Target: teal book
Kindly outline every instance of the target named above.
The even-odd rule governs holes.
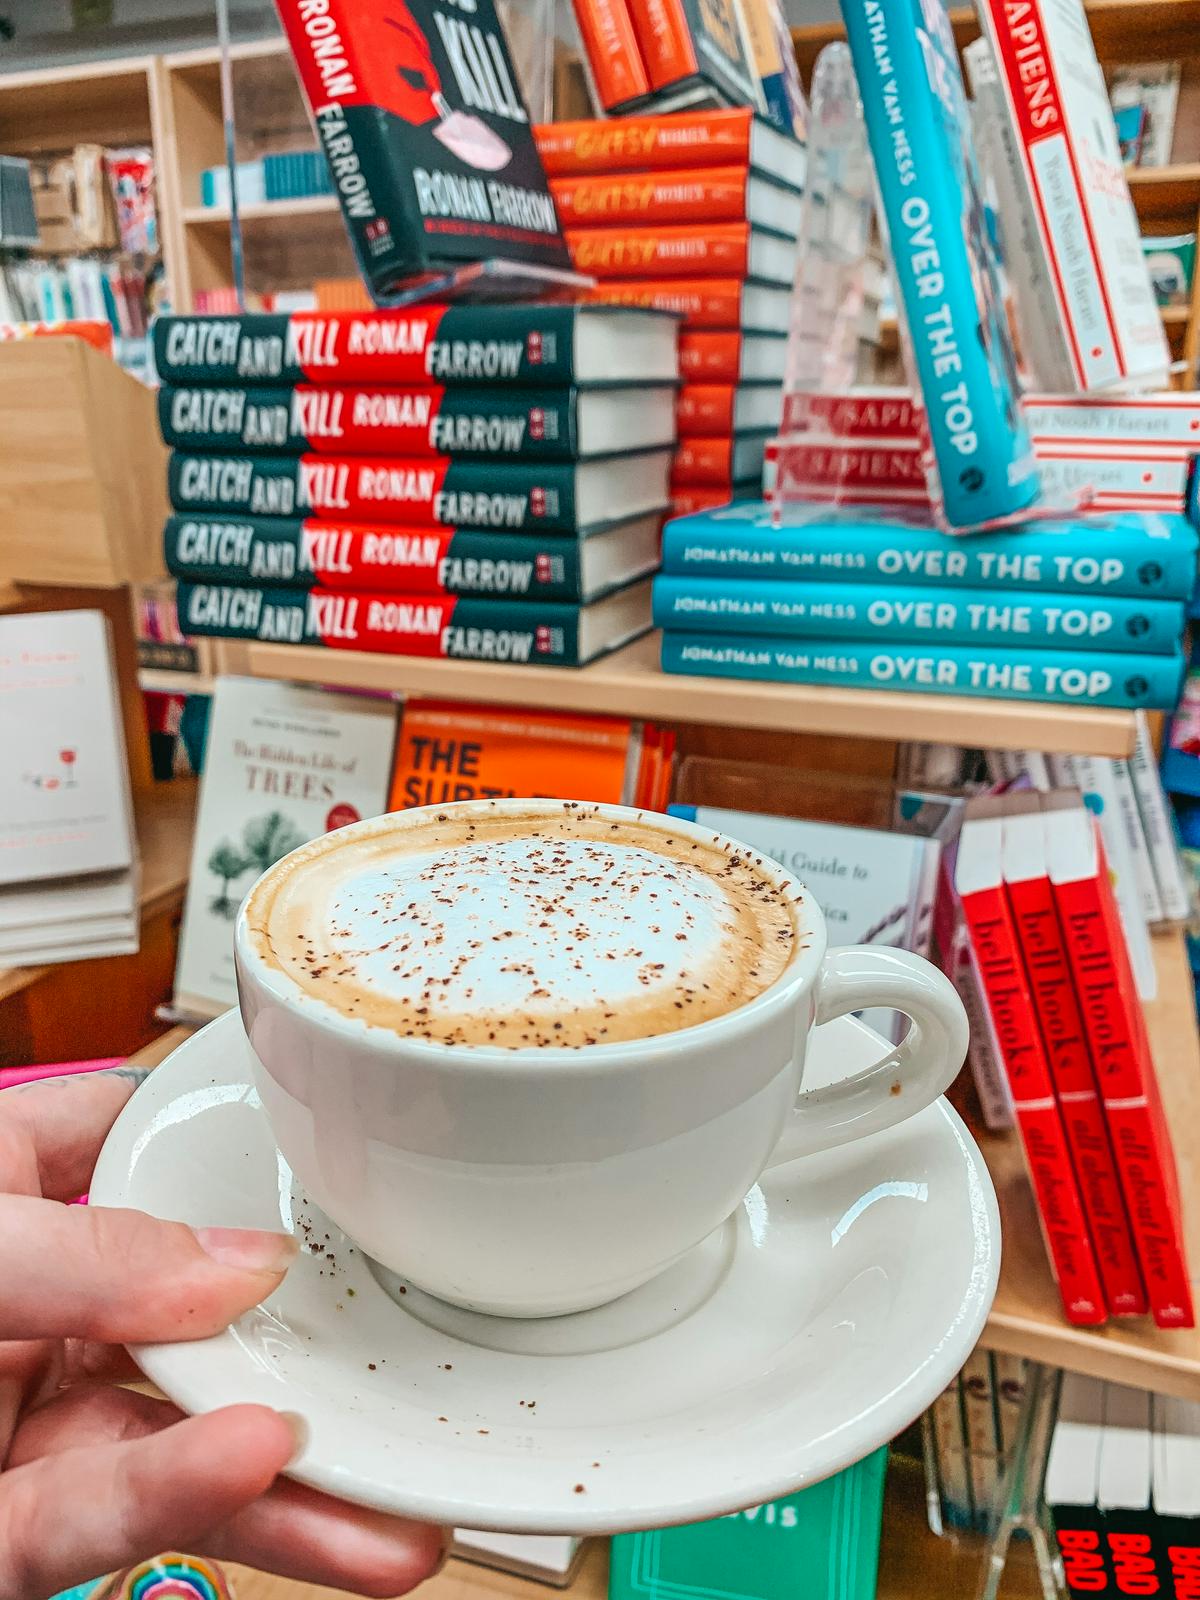
[[[288,389],[199,385],[161,386],[158,396],[159,425],[166,443],[187,450],[400,457],[496,457],[514,460],[565,461],[671,445],[675,440],[675,391],[666,385],[587,390],[418,386],[372,388],[349,385],[298,384]]]
[[[1183,515],[1125,513],[1072,520],[1038,522],[1020,529],[961,538],[930,527],[842,517],[776,528],[769,505],[747,502],[675,519],[664,530],[663,571],[701,576],[832,580],[844,583],[930,585],[992,590],[1004,588],[1186,600],[1196,586],[1197,531]]]
[[[871,1600],[875,1596],[887,1453],[886,1447],[826,1481],[776,1501],[707,1522],[615,1537],[612,1542],[608,1600]]]
[[[982,643],[1059,650],[1069,659],[1092,651],[1170,654],[1178,650],[1184,626],[1184,606],[1179,602],[1096,596],[1062,596],[1031,591],[935,590],[897,586],[878,591],[859,584],[711,578],[667,574],[655,579],[653,601],[654,625],[664,629],[736,634],[768,634],[809,640],[877,639],[881,642],[923,642],[954,645]]]
[[[1174,708],[1184,672],[1183,652],[1161,656],[1102,654],[1061,658],[1046,650],[955,646],[884,645],[874,641],[793,641],[761,635],[732,638],[700,633],[663,633],[661,660],[664,672],[817,685],[1158,710]]]

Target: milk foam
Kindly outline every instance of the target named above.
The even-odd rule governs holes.
[[[276,962],[307,990],[346,1015],[445,1043],[490,1044],[519,1048],[605,1043],[677,1030],[739,1006],[773,982],[795,952],[795,927],[787,897],[759,872],[761,859],[634,823],[614,823],[589,808],[544,817],[484,816],[471,823],[364,834],[302,859],[251,914]]]

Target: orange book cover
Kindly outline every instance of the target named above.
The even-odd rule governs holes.
[[[676,169],[710,165],[749,164],[752,114],[748,106],[723,110],[627,117],[614,120],[589,119],[538,125],[533,132],[548,177],[634,171]]]
[[[607,111],[644,96],[649,92],[650,84],[626,0],[574,0],[574,10],[581,37],[601,104]]]
[[[678,487],[711,486],[726,487],[732,484],[732,439],[727,437],[683,439],[676,451],[670,481],[672,496]]]
[[[706,436],[727,435],[734,431],[734,415],[737,386],[732,384],[685,383],[676,393],[677,430],[680,436]]]
[[[698,66],[693,37],[681,0],[638,0],[632,8],[635,31],[651,86],[655,90],[667,87],[695,74]]]
[[[728,505],[731,497],[729,487],[690,487],[682,486],[673,487],[671,507],[672,513],[676,517],[696,514]]]
[[[389,795],[390,811],[463,800],[506,797],[547,798],[620,803],[628,790],[627,771],[640,754],[640,741],[629,719],[416,700],[405,703]]]
[[[684,333],[679,341],[680,376],[685,384],[698,384],[735,383],[740,376],[742,353],[742,335],[738,332]]]
[[[689,279],[654,278],[631,281],[608,281],[590,290],[587,297],[596,302],[646,306],[680,314],[684,330],[735,328],[741,323],[743,284],[737,278]]]
[[[745,221],[749,168],[728,165],[673,172],[579,176],[549,180],[552,193],[563,227],[639,223],[654,225]]]
[[[748,272],[751,229],[747,222],[707,225],[630,228],[567,228],[564,233],[576,271],[596,276],[639,279],[661,273],[743,278]]]

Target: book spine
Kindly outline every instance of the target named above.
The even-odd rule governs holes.
[[[599,99],[605,110],[609,111],[643,97],[649,92],[650,82],[640,52],[631,17],[631,9],[625,0],[573,0],[575,15]]]
[[[1145,714],[1139,713],[1135,720],[1137,733],[1135,750],[1128,763],[1131,778],[1165,918],[1173,922],[1186,922],[1190,911],[1186,884]]]
[[[962,894],[963,909],[1011,1087],[1015,1113],[1038,1210],[1068,1320],[1077,1325],[1097,1325],[1107,1318],[1102,1286],[1071,1163],[1011,915],[1003,887]]]
[[[440,597],[342,593],[316,589],[301,593],[280,588],[232,587],[180,583],[177,590],[181,623],[196,637],[220,637],[276,643],[318,645],[334,650],[537,665],[578,665],[579,608],[577,606]]]
[[[690,437],[681,439],[674,457],[671,474],[671,487],[731,486],[732,442],[730,436],[701,438]]]
[[[636,173],[556,179],[550,185],[564,227],[665,224],[734,223],[746,221],[748,170],[732,167],[663,173]]]
[[[1149,925],[1158,925],[1164,921],[1163,907],[1128,765],[1124,759],[1113,759],[1111,763],[1112,776],[1118,805],[1118,812],[1133,863],[1134,875],[1145,920]]]
[[[1022,647],[1060,651],[1063,664],[1085,663],[1090,651],[1168,653],[1178,648],[1180,609],[1169,602],[1087,598],[1074,603],[1035,593],[956,590],[933,595],[919,588],[895,587],[876,595],[859,584],[807,583],[745,578],[732,586],[726,579],[664,574],[655,581],[655,625],[666,628],[706,627],[718,632],[779,634],[795,638],[865,639],[962,644],[1012,638]]]
[[[169,517],[164,530],[164,555],[168,573],[186,581],[225,584],[267,584],[288,588],[416,594],[477,595],[571,601],[581,600],[581,547],[577,541],[458,530],[349,525],[313,520],[249,520],[197,519]]]
[[[890,239],[897,288],[905,306],[947,520],[954,527],[968,527],[1020,511],[1034,502],[1039,493],[1029,436],[1020,414],[1015,361],[995,274],[977,218],[979,181],[967,131],[966,105],[956,47],[940,0],[924,6],[925,28],[915,27],[911,10],[890,12],[872,0],[848,0],[843,11]]]
[[[1160,1327],[1192,1327],[1194,1320],[1188,1270],[1181,1233],[1173,1153],[1162,1120],[1153,1065],[1116,912],[1104,878],[1097,877],[1053,885],[1076,992],[1087,1035],[1152,1314]]]
[[[749,110],[734,112],[696,112],[624,118],[608,122],[587,119],[538,125],[533,131],[545,171],[552,177],[749,163],[752,122]]]
[[[1072,983],[1066,951],[1049,878],[1039,877],[1008,885],[1018,942],[1033,998],[1050,1075],[1059,1106],[1108,1307],[1117,1316],[1141,1315],[1146,1311],[1146,1299],[1083,1025]]]
[[[643,279],[663,275],[691,275],[722,278],[742,278],[748,274],[751,231],[745,223],[724,223],[704,225],[608,229],[568,228],[565,235],[576,271],[604,278]]]
[[[742,376],[742,336],[737,333],[684,333],[680,337],[678,346],[681,378],[684,384],[736,384]]]
[[[825,646],[758,635],[725,640],[702,633],[665,633],[662,645],[663,671],[748,679],[1009,699],[1163,709],[1174,704],[1183,667],[1183,658],[1096,655],[1080,666],[1063,666],[1049,660],[1047,652],[977,649],[962,647],[881,646],[847,640]]]
[[[1019,589],[1185,601],[1195,584],[1196,548],[1182,519],[1165,525],[1179,531],[1179,539],[1151,537],[1140,519],[1124,518],[1105,529],[1103,554],[1080,554],[1074,538],[1031,528],[1016,537],[981,535],[965,541],[923,530],[867,523],[845,525],[833,521],[797,529],[764,527],[718,518],[706,523],[669,523],[664,536],[664,569],[725,577],[750,575],[813,578],[827,576],[845,582],[877,583],[881,580],[995,590]]]
[[[431,456],[440,454],[494,456],[516,459],[571,459],[575,453],[575,404],[573,390],[535,392],[461,388],[377,389],[300,385],[288,390],[197,386],[161,387],[158,401],[160,425],[165,442],[182,449],[363,455]]]
[[[587,298],[607,304],[638,306],[672,312],[681,317],[682,330],[724,329],[737,328],[742,320],[742,283],[735,279],[694,280],[665,278],[632,282],[616,280],[602,284],[587,292]]]
[[[1153,1531],[1162,1584],[1160,1591],[1165,1600],[1195,1600],[1200,1594],[1200,1525],[1195,1518],[1156,1516]]]
[[[1115,763],[1107,759],[1088,756],[1055,757],[1055,766],[1078,786],[1096,819],[1103,839],[1125,946],[1137,981],[1138,993],[1153,999],[1157,982],[1143,896],[1143,886],[1137,860],[1122,814]]]
[[[358,523],[381,521],[412,527],[438,526],[520,530],[531,527],[542,533],[568,533],[576,530],[575,470],[566,465],[511,466],[493,462],[453,462],[443,457],[431,460],[349,459],[310,457],[244,457],[174,452],[169,461],[168,488],[171,504],[179,513],[213,513],[254,518],[296,517],[312,511],[323,520],[338,519]]]
[[[651,87],[657,92],[695,75],[698,70],[698,63],[692,35],[681,0],[638,0],[633,9],[634,26]]]
[[[1104,1512],[1097,1505],[1068,1505],[1055,1503],[1051,1509],[1067,1590],[1072,1600],[1091,1600],[1115,1591],[1115,1581],[1107,1562],[1105,1537],[1106,1519]]]
[[[677,433],[681,436],[703,436],[728,435],[734,431],[735,409],[737,393],[736,387],[732,385],[685,383],[678,392],[676,406]]]
[[[569,383],[572,379],[574,310],[569,307],[490,306],[482,308],[432,306],[416,311],[397,312],[256,314],[227,318],[167,315],[157,318],[153,332],[156,371],[163,383],[279,386],[296,383],[384,383],[401,385],[434,383],[527,384]]]

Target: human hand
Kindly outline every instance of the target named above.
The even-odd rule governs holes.
[[[343,1504],[279,1476],[302,1441],[301,1422],[264,1406],[240,1405],[189,1418],[166,1402],[116,1387],[113,1381],[139,1376],[121,1344],[199,1339],[213,1335],[268,1295],[283,1277],[297,1247],[288,1235],[246,1230],[194,1229],[133,1211],[65,1205],[86,1189],[103,1139],[144,1073],[119,1070],[43,1081],[0,1093],[0,1545],[0,1600],[36,1600],[167,1550],[188,1550],[375,1597],[398,1597],[438,1569],[444,1548],[440,1530]]]

